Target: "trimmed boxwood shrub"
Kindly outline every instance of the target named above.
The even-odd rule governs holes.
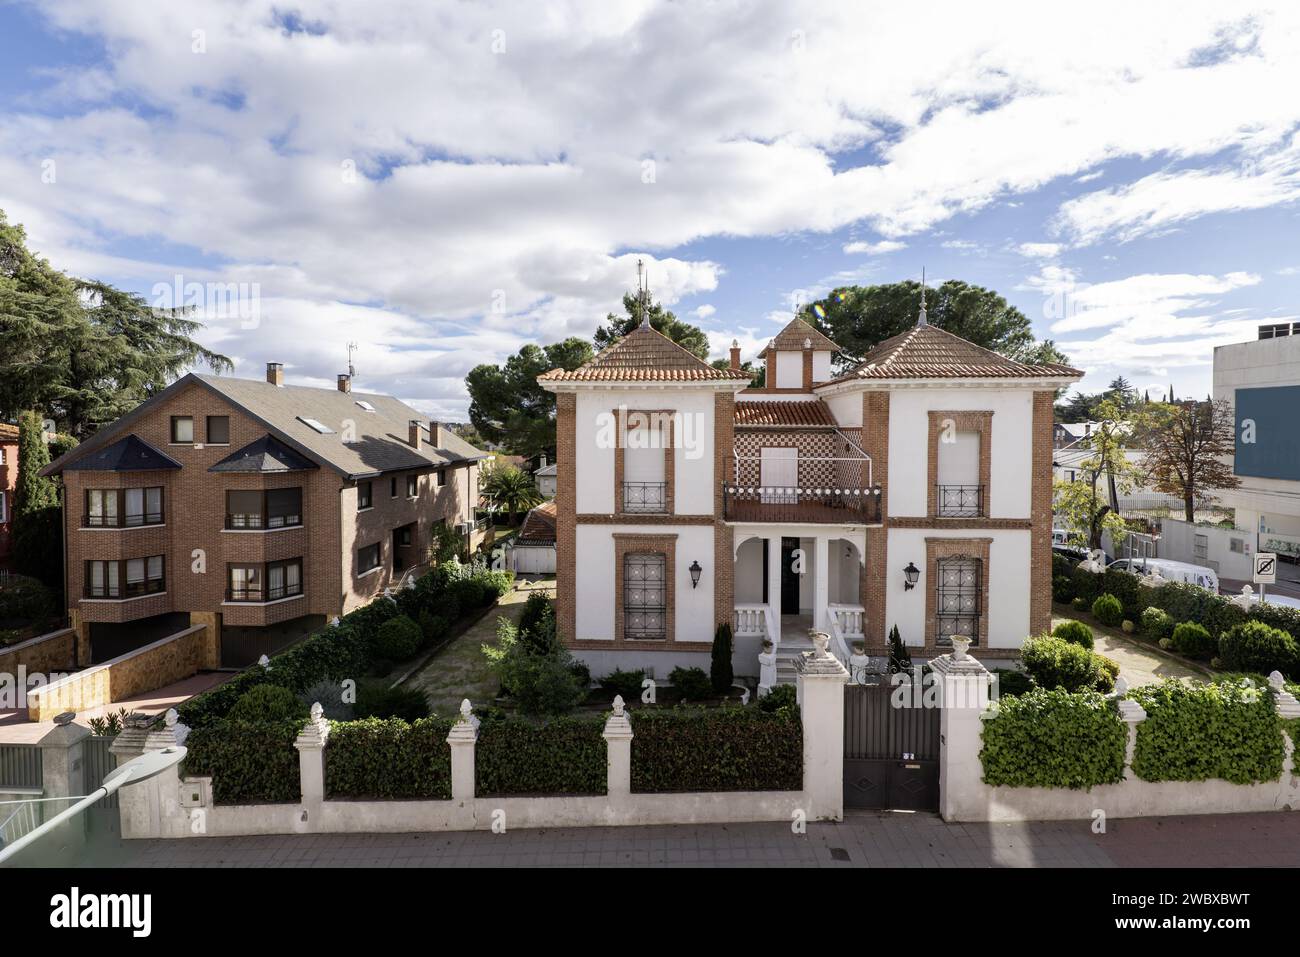
[[[1073,583],[1070,575],[1058,574],[1053,576],[1052,585],[1052,595],[1053,601],[1060,603],[1069,603],[1075,596]]]
[[[221,805],[293,802],[301,799],[299,757],[293,743],[303,726],[301,721],[292,720],[269,723],[215,722],[204,728],[192,729],[185,742],[188,751],[181,774],[189,776],[211,776],[213,802]]]
[[[1034,688],[1033,681],[1027,673],[1016,669],[997,669],[993,673],[997,679],[997,692],[999,696],[1007,696],[1024,694]]]
[[[1218,778],[1242,785],[1279,779],[1284,755],[1280,721],[1270,692],[1232,682],[1190,686],[1172,679],[1134,689],[1128,696],[1143,706],[1149,717],[1139,725],[1133,768],[1138,777],[1148,781],[1197,781]]]
[[[1071,606],[1078,611],[1088,611],[1089,607],[1088,601],[1082,596],[1076,596],[1071,602]]]
[[[1168,638],[1172,636],[1175,623],[1168,613],[1159,608],[1153,607],[1147,607],[1142,612],[1140,622],[1142,633],[1154,639]]]
[[[1094,646],[1094,636],[1092,630],[1085,623],[1074,620],[1068,620],[1060,623],[1052,630],[1051,635],[1091,650]]]
[[[1104,625],[1114,627],[1120,624],[1124,616],[1123,606],[1117,597],[1109,593],[1105,593],[1095,599],[1091,607],[1092,614]]]
[[[333,723],[325,752],[325,782],[327,795],[332,798],[411,799],[447,800],[451,798],[451,767],[450,748],[446,741],[453,721],[437,718],[425,718],[412,722],[396,718],[368,718],[363,720]]]
[[[604,722],[602,718],[557,718],[541,726],[518,718],[484,722],[480,728],[475,751],[476,792],[480,796],[535,795],[598,795],[607,793],[607,747],[603,736]]]
[[[379,628],[374,641],[374,653],[377,658],[395,661],[403,661],[414,656],[422,644],[423,636],[416,621],[405,615],[401,615],[384,622]]]
[[[300,724],[308,717],[309,709],[290,689],[274,685],[263,684],[253,687],[242,695],[231,709],[228,716],[230,721],[247,723],[291,721],[296,719]]]
[[[600,688],[611,695],[621,695],[626,703],[631,703],[639,700],[642,692],[642,683],[645,678],[644,670],[627,670],[617,669],[599,680]]]
[[[1235,626],[1221,635],[1219,642],[1219,656],[1225,668],[1229,670],[1261,673],[1266,675],[1277,669],[1289,677],[1297,677],[1297,645],[1294,639],[1286,632],[1268,625],[1261,621],[1250,621]]]
[[[1171,637],[1171,645],[1174,650],[1189,657],[1207,659],[1213,657],[1216,647],[1214,640],[1206,628],[1195,622],[1184,622],[1179,624],[1173,629]]]
[[[1072,585],[1077,600],[1082,598],[1085,608],[1091,605],[1092,601],[1102,593],[1103,575],[1088,571],[1076,566],[1071,573]]]
[[[685,700],[698,701],[712,698],[714,691],[710,676],[698,667],[689,668],[677,667],[669,674],[669,683]]]
[[[803,785],[802,724],[796,708],[782,707],[770,712],[759,708],[731,707],[708,709],[679,707],[671,710],[638,709],[630,712],[634,734],[631,751],[631,790],[636,793],[730,791],[800,790]]]
[[[983,721],[981,758],[985,783],[995,786],[1085,788],[1122,781],[1128,731],[1114,704],[1095,692],[1071,693],[1061,690],[1034,689],[1025,693],[1000,699],[995,716]]]
[[[1049,689],[1061,688],[1070,692],[1097,690],[1110,691],[1115,682],[1102,656],[1082,646],[1068,642],[1062,638],[1046,635],[1027,639],[1022,645],[1021,658],[1029,675],[1040,688]]]
[[[783,709],[797,709],[798,705],[797,698],[797,688],[791,684],[782,684],[772,688],[768,694],[758,699],[757,703],[760,710],[770,713],[779,711]]]

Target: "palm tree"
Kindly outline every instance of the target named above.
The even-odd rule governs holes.
[[[483,493],[493,505],[508,512],[510,526],[514,524],[519,511],[528,509],[544,500],[535,485],[532,476],[513,465],[494,467],[487,475],[482,484]]]

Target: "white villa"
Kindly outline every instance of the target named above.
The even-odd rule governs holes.
[[[766,387],[751,389],[734,343],[730,369],[714,369],[644,324],[576,370],[546,372],[538,381],[558,397],[556,544],[559,630],[568,647],[599,676],[617,668],[643,668],[661,679],[676,665],[708,667],[714,631],[724,622],[735,627],[735,674],[755,676],[762,643],[771,640],[784,678],[812,628],[832,635],[831,649],[845,659],[859,642],[868,655],[884,655],[894,625],[907,645],[928,655],[943,652],[954,634],[968,636],[980,657],[1015,656],[1024,638],[1050,625],[1053,396],[1083,375],[1068,366],[1019,364],[926,323],[923,301],[915,327],[874,347],[850,372],[832,373],[836,343],[797,318],[759,353],[766,363]]]

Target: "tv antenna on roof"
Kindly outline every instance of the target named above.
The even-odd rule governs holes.
[[[638,296],[641,306],[641,326],[650,327],[649,310],[648,272],[642,259],[638,258],[637,262],[638,276]]]
[[[347,343],[348,361],[348,372],[349,378],[353,378],[355,375],[355,368],[352,361],[353,354],[358,348],[358,344],[354,341]]]

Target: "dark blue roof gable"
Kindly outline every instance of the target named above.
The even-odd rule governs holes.
[[[181,468],[181,464],[164,452],[144,441],[134,434],[130,434],[114,443],[90,453],[65,466],[66,470],[107,471],[118,472],[151,471]]]
[[[208,471],[220,473],[274,473],[314,469],[319,468],[316,464],[287,445],[268,434],[245,446],[213,465]]]

